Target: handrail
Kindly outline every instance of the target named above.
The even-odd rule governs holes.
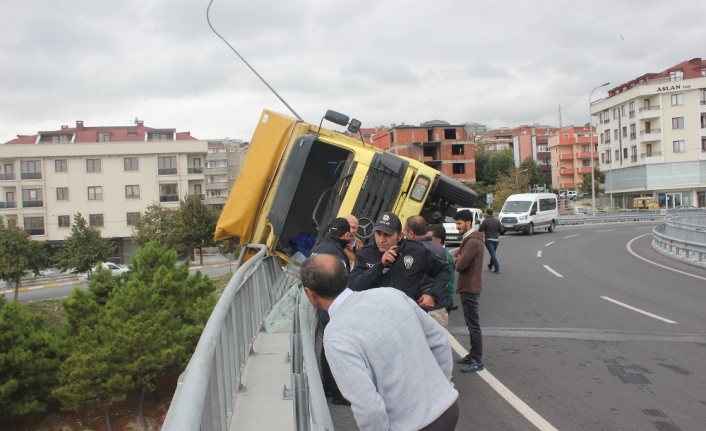
[[[667,249],[671,252],[674,250],[677,257],[680,253],[680,251],[684,251],[685,257],[689,259],[691,253],[697,253],[698,258],[698,262],[703,262],[706,255],[706,244],[694,242],[665,235],[663,232],[666,225],[660,225],[655,227],[652,231],[653,242],[657,244],[660,248]],[[667,256],[671,256],[669,253]]]
[[[239,266],[215,307],[204,329],[195,351],[185,371],[180,375],[176,390],[162,428],[166,431],[183,430],[187,431],[210,430],[226,431],[230,422],[245,362],[268,309],[282,292],[273,295],[265,284],[277,276],[276,267],[281,269],[275,257],[266,258],[267,246],[259,244],[250,244],[245,247],[259,250],[254,257]],[[250,277],[259,270],[258,277]],[[243,249],[239,263],[242,263]]]
[[[295,320],[299,322],[298,328],[301,342],[301,349],[297,352],[302,355],[304,372],[308,384],[304,385],[296,383],[295,377],[296,373],[293,373],[293,385],[295,404],[295,430],[300,431],[309,430],[308,425],[309,420],[303,421],[305,415],[310,414],[311,424],[316,431],[335,431],[328,406],[319,372],[314,341],[314,337],[318,323],[318,314],[302,289],[295,311]],[[309,409],[303,409],[302,403],[297,403],[298,397],[308,405]],[[307,426],[297,427],[305,421]],[[294,356],[292,362],[296,362]]]

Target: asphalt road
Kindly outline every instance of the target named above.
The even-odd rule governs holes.
[[[521,413],[483,379],[480,374],[462,374],[456,365],[453,381],[459,392],[460,418],[457,430],[638,430],[681,431],[706,430],[706,271],[670,260],[650,248],[650,229],[654,224],[634,223],[560,227],[553,233],[539,232],[532,236],[509,234],[502,238],[498,249],[501,271],[497,276],[485,270],[483,275],[484,291],[481,295],[481,322],[484,332],[484,361],[488,372],[531,409]],[[451,314],[448,329],[466,350],[470,347],[468,335],[460,308]],[[337,431],[356,429],[349,407],[331,406]],[[675,272],[644,261],[629,252],[628,242],[634,252],[654,262],[682,272]],[[526,418],[534,413],[546,422],[537,426]]]
[[[79,288],[85,291],[88,291],[88,284],[84,278],[79,284],[73,285],[72,284],[40,289],[31,290],[20,292],[18,298],[21,303],[44,300],[65,298],[69,296],[74,289]],[[205,268],[199,269],[202,273],[213,278],[217,278],[230,272],[228,265]],[[14,293],[6,293],[6,298],[11,301],[14,297]],[[232,265],[234,273],[236,267],[236,261]],[[194,273],[197,269],[192,268],[190,272]],[[9,290],[12,288],[2,288],[1,290]]]

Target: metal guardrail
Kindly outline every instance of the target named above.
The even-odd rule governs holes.
[[[678,257],[684,251],[684,255],[688,260],[691,256],[691,254],[696,254],[699,262],[703,262],[706,257],[706,243],[698,243],[668,236],[664,234],[665,228],[667,224],[655,227],[652,232],[653,242],[659,246],[660,248],[667,249],[671,252],[675,252]]]
[[[294,310],[290,348],[292,356],[291,364],[294,407],[294,422],[296,431],[334,431],[333,424],[324,391],[318,366],[314,341],[318,323],[318,312],[311,304],[303,290],[302,290]]]
[[[176,390],[162,428],[166,431],[227,431],[230,424],[243,370],[254,341],[271,306],[280,299],[285,289],[292,285],[295,280],[282,269],[277,258],[272,256],[267,257],[266,245],[252,244],[245,247],[260,250],[247,263],[241,264],[246,251],[241,252],[237,270],[231,279],[209,318],[193,355],[185,371],[180,375]]]
[[[590,217],[579,215],[560,215],[557,221],[557,225],[567,225],[591,223],[627,222],[632,221],[662,221],[666,215],[658,211],[640,211],[635,211],[622,213],[612,213],[608,212],[602,213],[597,212],[597,217]]]

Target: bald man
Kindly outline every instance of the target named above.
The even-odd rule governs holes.
[[[352,215],[348,215],[344,217],[348,222],[350,226],[350,230],[352,238],[348,245],[343,249],[348,258],[350,264],[350,268],[352,268],[354,264],[357,251],[363,247],[362,241],[357,237],[359,222],[356,216]]]

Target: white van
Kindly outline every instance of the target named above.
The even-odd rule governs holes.
[[[445,229],[446,233],[445,245],[448,247],[451,246],[459,246],[462,240],[462,236],[456,228],[454,218],[446,215],[443,225]],[[484,213],[482,210],[475,208],[460,208],[456,211],[466,210],[470,211],[474,217],[471,231],[477,231],[484,218]]]
[[[499,213],[498,217],[506,231],[522,231],[528,235],[532,235],[537,228],[545,228],[550,232],[554,232],[558,217],[557,206],[557,195],[545,193],[539,194],[518,194],[509,196]]]

